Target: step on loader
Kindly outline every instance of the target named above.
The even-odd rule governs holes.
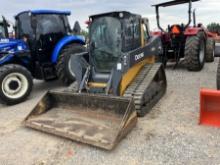
[[[165,72],[162,64],[157,62],[159,55],[163,53],[160,37],[150,36],[148,20],[138,15],[123,11],[100,14],[91,16],[89,22],[89,48],[88,52],[78,53],[71,57],[71,69],[76,77],[76,81],[73,87],[63,92],[48,92],[35,107],[31,113],[27,117],[24,122],[26,126],[81,142],[86,143],[109,150],[113,149],[116,145],[135,125],[137,121],[137,116],[144,116],[159,100],[164,95],[167,85]]]

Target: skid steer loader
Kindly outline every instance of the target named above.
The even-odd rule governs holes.
[[[71,89],[65,92],[48,92],[37,105],[24,121],[26,126],[81,142],[87,143],[95,146],[110,150],[134,127],[137,121],[137,115],[144,116],[157,102],[165,93],[167,84],[164,69],[161,63],[156,63],[159,55],[163,53],[160,38],[151,36],[149,32],[148,20],[138,15],[123,11],[121,12],[114,12],[91,16],[90,19],[89,30],[90,34],[89,41],[89,52],[78,53],[71,57],[71,69],[76,77],[76,82]]]

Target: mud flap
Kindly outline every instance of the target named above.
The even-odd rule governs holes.
[[[83,94],[77,94],[61,92],[47,92],[43,97],[40,102],[36,105],[32,112],[28,115],[24,121],[25,126],[29,127],[45,132],[53,134],[73,140],[80,142],[89,144],[98,147],[109,150],[113,149],[120,140],[128,134],[137,123],[137,117],[135,109],[134,101],[131,99],[118,97],[106,96]]]
[[[200,119],[199,124],[204,125],[212,126],[216,127],[220,127],[220,91],[214,90],[205,89],[201,89],[200,94]]]

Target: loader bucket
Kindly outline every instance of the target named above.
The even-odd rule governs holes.
[[[109,150],[113,149],[120,140],[129,133],[136,124],[137,120],[137,117],[135,109],[134,100],[130,99],[118,97],[95,95],[83,94],[77,94],[62,92],[47,92],[43,97],[40,102],[36,105],[32,112],[28,115],[24,121],[25,126],[29,127],[45,132],[53,134],[73,140],[80,142],[89,144],[98,147]]]
[[[200,92],[200,124],[205,125],[213,126],[216,127],[220,127],[220,91],[215,90],[203,89]]]

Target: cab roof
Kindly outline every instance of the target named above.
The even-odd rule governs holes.
[[[115,12],[110,12],[98,14],[90,16],[91,19],[95,19],[101,17],[107,16],[114,17],[121,17],[119,16],[121,13],[125,16],[123,17],[136,16],[140,16],[140,15],[132,13],[125,11],[113,11]]]
[[[165,7],[178,5],[188,3],[191,1],[192,2],[201,1],[199,0],[174,0],[172,1],[166,2],[158,4],[153,5],[151,6],[160,7]]]
[[[50,14],[65,15],[69,15],[72,13],[69,11],[64,11],[50,10],[25,10],[27,11],[23,11],[16,15],[16,17],[20,15],[26,13],[28,13],[37,14],[35,15],[40,14]]]

